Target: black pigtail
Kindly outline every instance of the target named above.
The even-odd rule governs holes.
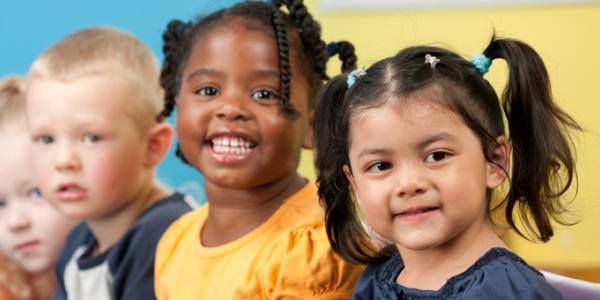
[[[316,71],[320,76],[322,80],[328,80],[329,78],[326,73],[326,64],[329,58],[329,56],[326,43],[321,38],[321,28],[308,11],[307,7],[303,4],[303,0],[284,0],[289,11],[289,15],[298,29],[305,49],[309,49],[312,54],[313,63]]]
[[[164,90],[164,107],[160,114],[157,116],[157,120],[162,120],[171,114],[175,106],[175,98],[178,94],[181,83],[179,77],[179,66],[183,58],[182,55],[183,42],[189,27],[193,25],[189,23],[185,23],[179,20],[173,20],[169,22],[163,36],[163,50],[164,58],[160,78],[160,83]],[[179,143],[177,143],[175,154],[179,158],[188,165],[189,163],[182,153]]]
[[[516,206],[526,231],[542,241],[548,241],[553,234],[551,218],[561,224],[569,224],[564,218],[565,206],[559,199],[569,189],[576,175],[574,154],[572,149],[573,143],[566,129],[581,130],[577,122],[557,106],[552,97],[549,77],[543,61],[533,48],[522,42],[512,39],[493,39],[483,54],[491,59],[501,58],[507,61],[509,70],[508,84],[502,95],[502,103],[508,122],[510,139],[513,146],[513,158],[512,177],[506,201],[506,217],[509,224],[520,235],[527,238],[515,225],[513,211]],[[531,217],[535,225],[530,221]]]
[[[361,264],[379,261],[377,250],[372,244],[370,237],[362,225],[359,209],[352,199],[351,187],[349,182],[342,171],[344,166],[350,167],[348,159],[348,138],[343,133],[348,131],[343,128],[348,126],[348,120],[344,120],[345,100],[347,88],[347,74],[342,74],[331,79],[325,87],[317,105],[314,124],[314,140],[316,147],[316,164],[318,172],[317,181],[320,200],[325,210],[326,231],[333,250],[346,260],[353,263]]]
[[[298,117],[298,113],[294,108],[290,101],[291,87],[291,70],[289,54],[290,52],[286,29],[286,23],[278,9],[273,9],[273,23],[276,36],[279,53],[280,77],[282,93],[281,98],[281,103],[284,113],[293,118]]]
[[[339,58],[342,63],[341,70],[343,72],[349,72],[357,68],[357,58],[353,44],[347,41],[339,41],[337,42],[330,42],[327,46],[328,53],[330,57],[337,54]]]
[[[171,115],[175,105],[175,98],[178,93],[180,83],[178,78],[179,66],[182,58],[181,55],[182,42],[188,26],[190,25],[179,20],[171,20],[167,26],[167,28],[163,34],[163,49],[164,58],[160,78],[160,83],[163,88],[165,93],[164,100],[165,100],[164,107],[158,117],[161,120]]]

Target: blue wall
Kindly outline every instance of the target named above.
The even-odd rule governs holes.
[[[177,18],[189,21],[198,15],[207,13],[234,3],[239,0],[182,0],[178,1],[104,0],[100,1],[64,0],[45,1],[41,0],[21,0],[19,1],[5,1],[0,8],[0,77],[12,74],[24,74],[28,71],[30,64],[38,54],[65,36],[84,27],[103,25],[119,27],[134,34],[146,43],[161,61],[162,32],[170,19]],[[180,162],[174,155],[174,146],[158,169],[158,176],[161,182],[193,196],[201,202],[205,201],[202,176],[193,169]]]

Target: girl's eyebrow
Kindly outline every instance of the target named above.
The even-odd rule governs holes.
[[[417,147],[421,149],[426,147],[431,144],[438,141],[450,140],[454,140],[457,138],[456,137],[450,134],[445,132],[441,132],[441,133],[436,134],[418,143],[417,142]]]
[[[205,76],[203,75],[211,76],[215,76],[220,74],[220,72],[216,70],[212,69],[202,68],[195,70],[188,75],[187,80],[191,80],[193,77],[200,76]]]
[[[369,148],[369,147],[360,151],[357,157],[358,158],[369,155],[383,155],[391,153],[391,151],[387,149],[383,148]]]
[[[254,77],[260,77],[264,78],[269,77],[273,77],[276,79],[280,79],[280,74],[278,71],[274,71],[269,69],[262,69],[255,71],[249,76]]]

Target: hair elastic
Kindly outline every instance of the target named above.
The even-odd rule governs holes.
[[[327,46],[327,50],[328,54],[330,57],[333,56],[339,52],[339,47],[337,43],[338,42],[330,42]]]
[[[436,57],[429,54],[426,54],[424,63],[428,63],[430,64],[432,69],[435,68],[436,64],[441,60]]]
[[[481,76],[482,76],[487,73],[491,64],[491,59],[482,54],[477,54],[479,55],[474,55],[471,60],[471,62],[478,71]]]
[[[367,74],[365,68],[363,67],[361,67],[350,72],[350,73],[347,78],[347,84],[349,90],[355,83],[357,79]]]

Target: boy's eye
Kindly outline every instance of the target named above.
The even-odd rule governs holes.
[[[41,191],[36,186],[28,191],[28,195],[30,198],[34,198],[37,199],[42,197]]]
[[[48,135],[40,135],[34,139],[36,143],[45,144],[49,144],[53,142],[53,137],[52,137]]]
[[[443,160],[449,156],[449,153],[441,151],[436,151],[426,156],[425,161],[426,162],[437,162]]]
[[[96,143],[100,141],[100,136],[96,134],[85,134],[83,138],[83,141],[87,143]]]
[[[207,87],[203,87],[197,90],[196,91],[197,94],[203,96],[214,96],[218,95],[219,92],[217,88],[210,86],[205,86]]]
[[[391,168],[393,166],[389,163],[385,162],[376,162],[376,163],[369,165],[367,169],[368,172],[374,172],[376,173],[384,171]]]
[[[278,99],[279,97],[274,93],[268,90],[264,89],[260,89],[252,93],[252,98],[263,100]]]

